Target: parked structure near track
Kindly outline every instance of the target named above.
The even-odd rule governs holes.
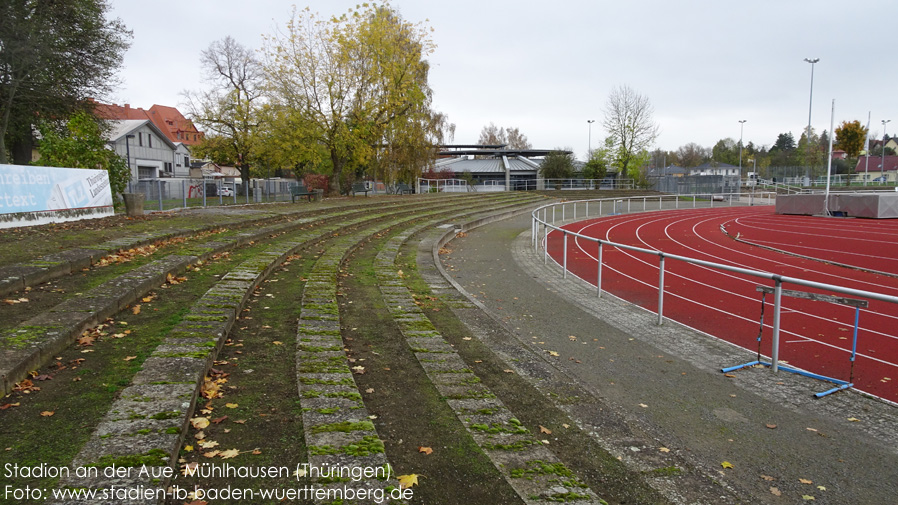
[[[828,196],[821,194],[780,195],[776,200],[776,214],[808,215],[822,215],[828,208],[829,214],[846,217],[858,217],[878,219],[891,218],[898,218],[898,194],[894,193],[832,193]]]

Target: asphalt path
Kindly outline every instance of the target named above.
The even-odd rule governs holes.
[[[672,322],[657,327],[655,315],[607,295],[600,299],[595,296],[595,287],[574,279],[561,280],[561,270],[531,249],[529,215],[484,226],[450,242],[442,261],[449,275],[527,350],[546,360],[608,408],[602,411],[608,422],[624,423],[652,442],[638,449],[680,457],[721,487],[721,503],[731,502],[733,494],[746,503],[804,503],[812,496],[815,503],[894,504],[898,495],[898,419],[895,406],[852,392],[842,392],[817,401],[812,395],[821,389],[820,381],[754,367],[725,376],[719,368],[752,359],[752,353]],[[598,431],[592,435],[609,447],[626,447],[629,441],[608,439],[609,434]],[[678,481],[672,477],[668,496],[689,496],[689,489],[677,489]],[[698,501],[680,500],[684,503],[716,503],[706,496]],[[579,423],[595,424],[596,419],[579,419]]]

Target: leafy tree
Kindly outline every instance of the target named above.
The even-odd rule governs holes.
[[[864,147],[864,143],[868,133],[868,129],[862,125],[858,119],[850,122],[844,121],[834,129],[837,147],[845,152],[849,158],[857,158]]]
[[[105,0],[77,0],[57,1],[35,0],[6,0],[0,3],[0,164],[9,162],[11,147],[15,163],[26,164],[31,159],[32,127],[41,118],[68,117],[73,111],[88,108],[87,98],[103,96],[114,87],[113,76],[120,65],[131,35],[120,20],[106,20],[108,5]]]
[[[229,36],[212,43],[201,55],[200,64],[213,88],[202,92],[186,92],[188,114],[192,120],[202,125],[207,133],[202,143],[195,147],[195,155],[209,158],[217,163],[233,165],[240,171],[241,179],[245,182],[251,178],[250,168],[256,159],[258,149],[262,143],[259,136],[263,98],[263,68],[252,50],[243,46]]]
[[[618,167],[620,173],[629,173],[633,163],[642,151],[646,151],[651,147],[658,135],[660,129],[653,119],[654,110],[647,98],[626,85],[616,88],[610,93],[604,109],[604,115],[603,126],[608,133],[612,143],[614,164]]]
[[[582,176],[586,179],[603,179],[607,172],[609,151],[605,148],[599,148],[592,151],[589,159],[585,164],[582,170]]]
[[[109,126],[86,112],[78,111],[67,122],[60,124],[42,122],[39,127],[42,138],[38,148],[40,159],[34,162],[34,165],[58,167],[108,170],[111,190],[113,195],[121,194],[126,190],[131,174],[126,160],[107,147],[106,136]]]
[[[546,155],[539,169],[541,177],[548,179],[560,179],[573,177],[574,169],[574,156],[571,150],[564,150],[558,149]]]
[[[407,154],[432,149],[433,130],[440,122],[435,120],[431,107],[432,93],[427,80],[429,67],[425,57],[435,49],[425,26],[408,23],[391,7],[364,4],[347,14],[325,20],[307,10],[295,11],[285,30],[268,39],[266,50],[266,69],[277,121],[274,136],[282,143],[289,146],[294,160],[322,164],[320,145],[327,151],[333,175],[331,179],[332,188],[339,192],[344,171],[365,170],[374,163],[379,152],[406,153],[391,159],[408,172],[420,170],[416,159]]]
[[[720,163],[724,163],[732,165],[738,165],[739,161],[739,147],[738,142],[731,138],[727,138],[719,140],[712,149],[712,159]]]
[[[779,134],[775,143],[771,150],[786,151],[793,151],[796,147],[794,138],[791,132]]]

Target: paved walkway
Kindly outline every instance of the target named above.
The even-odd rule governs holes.
[[[719,368],[753,360],[753,354],[669,321],[659,328],[656,316],[608,296],[596,299],[595,288],[575,279],[562,280],[560,269],[532,251],[529,214],[479,228],[447,244],[450,253],[441,257],[451,279],[486,310],[525,349],[552,365],[559,376],[567,378],[591,395],[580,402],[600,405],[599,411],[566,406],[581,426],[594,428],[591,433],[608,450],[638,469],[657,469],[667,457],[671,466],[682,468],[684,477],[654,483],[674,501],[682,503],[746,502],[751,503],[803,503],[813,497],[815,503],[893,504],[898,496],[898,408],[848,391],[817,400],[812,394],[826,388],[821,382],[781,372],[775,375],[766,369],[747,369],[725,376]]]

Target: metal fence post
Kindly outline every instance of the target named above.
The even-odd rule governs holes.
[[[643,197],[643,211],[644,213],[647,209],[647,197]]]
[[[187,180],[186,179],[182,179],[182,195],[183,207],[186,208],[187,206],[187,191],[186,184]]]
[[[567,248],[568,238],[567,231],[563,229],[563,278],[567,279],[567,266],[568,246]]]
[[[659,284],[658,307],[658,324],[659,326],[663,324],[663,310],[664,288],[665,259],[664,254],[660,252],[659,257]]]
[[[603,243],[600,241],[598,241],[597,269],[597,297],[601,299],[602,293],[601,283],[602,279],[602,271],[603,257],[602,259],[603,251]]]
[[[565,208],[566,206],[563,202],[561,205],[562,218],[561,219],[563,223],[565,220]]]
[[[779,343],[782,289],[782,282],[780,277],[778,276],[774,277],[775,282],[774,299],[774,313],[773,330],[771,356],[771,367],[773,372],[777,372],[779,367]]]
[[[159,203],[159,210],[162,211],[163,209],[163,204],[162,185],[162,181],[161,179],[157,179],[157,184]]]
[[[548,254],[548,236],[549,232],[548,228],[548,224],[546,224],[544,228],[544,241],[543,245],[544,249],[544,264],[547,264]]]
[[[585,218],[588,218],[589,216],[589,201],[588,199],[585,203]]]

